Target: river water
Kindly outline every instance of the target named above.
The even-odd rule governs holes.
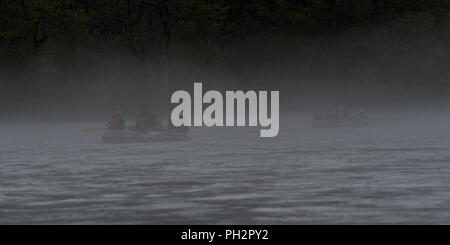
[[[450,224],[450,129],[448,117],[441,116],[415,120],[400,120],[387,116],[373,117],[373,124],[365,128],[345,128],[311,129],[308,117],[281,116],[280,136],[273,138],[259,138],[259,128],[194,128],[192,142],[164,143],[101,144],[101,132],[80,133],[80,129],[87,127],[102,127],[103,122],[0,124],[0,224],[240,224]]]

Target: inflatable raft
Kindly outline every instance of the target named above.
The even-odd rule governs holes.
[[[315,128],[330,128],[349,127],[364,127],[369,125],[370,124],[368,120],[356,120],[338,121],[334,121],[318,120],[314,120],[312,124],[312,127]]]
[[[131,143],[154,142],[168,142],[187,141],[191,141],[191,136],[185,133],[166,131],[156,131],[145,134],[127,130],[122,130],[118,131],[109,131],[105,132],[102,136],[102,143]]]

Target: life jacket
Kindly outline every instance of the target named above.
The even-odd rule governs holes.
[[[142,126],[145,125],[146,119],[145,117],[139,117],[136,121],[136,125],[138,126]]]
[[[114,117],[110,120],[109,124],[110,122],[111,127],[116,128],[122,127],[121,126],[121,119],[118,117]]]

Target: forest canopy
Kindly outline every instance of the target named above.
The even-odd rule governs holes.
[[[223,87],[250,87],[275,85],[279,89],[287,89],[286,94],[300,94],[308,91],[312,100],[321,96],[321,88],[326,87],[347,97],[347,88],[354,88],[361,96],[350,96],[365,102],[395,101],[395,97],[390,94],[417,93],[448,98],[450,57],[450,1],[445,0],[197,0],[21,0],[0,0],[0,73],[2,110],[15,111],[33,106],[78,108],[93,113],[120,106],[125,107],[141,103],[156,103],[165,84],[160,82],[166,79],[171,90],[188,87],[197,80]],[[96,105],[86,110],[86,100]]]

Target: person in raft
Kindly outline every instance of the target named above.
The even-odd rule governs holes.
[[[145,106],[142,106],[138,115],[135,126],[130,127],[129,129],[137,132],[146,134],[147,133],[151,130],[158,130],[161,128],[161,124],[156,114],[152,113],[149,113],[147,106],[143,105]]]
[[[123,114],[121,111],[117,111],[116,113],[112,115],[111,119],[109,120],[107,124],[108,130],[124,130],[126,129],[125,122],[123,118]]]

